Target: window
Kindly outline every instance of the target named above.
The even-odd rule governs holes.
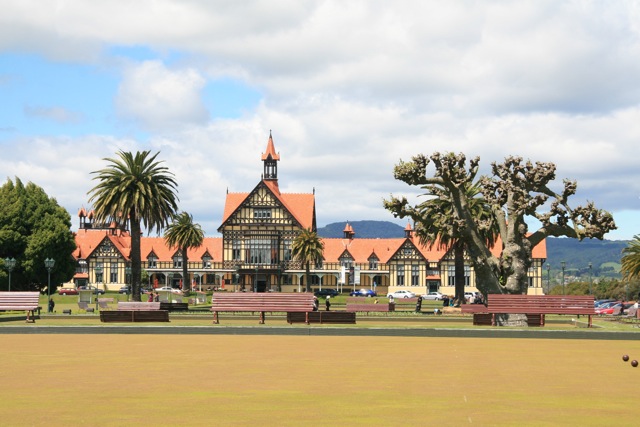
[[[372,270],[377,270],[378,268],[378,263],[379,261],[377,257],[373,256],[369,258],[369,269]]]
[[[340,266],[343,267],[347,270],[351,269],[353,266],[353,259],[350,254],[346,253],[344,255],[339,258]]]
[[[261,236],[259,237],[252,237],[248,242],[248,246],[246,249],[246,258],[250,264],[278,264],[278,239],[270,236]]]
[[[254,218],[257,219],[267,219],[271,218],[271,209],[269,208],[254,208]]]
[[[419,273],[420,269],[418,265],[412,265],[411,268],[411,286],[419,286]]]
[[[76,267],[76,273],[88,273],[88,265],[86,260],[82,259],[80,259]]]
[[[173,257],[173,268],[182,268],[183,259],[181,251]]]
[[[118,283],[118,264],[116,263],[111,263],[110,266],[110,283]]]
[[[154,254],[150,254],[147,259],[148,264],[148,268],[157,268],[157,258]]]
[[[447,281],[449,286],[455,286],[455,265],[449,265],[447,268],[448,274]],[[470,286],[470,267],[466,265],[464,267],[464,285],[465,287]]]
[[[405,282],[404,278],[405,272],[405,266],[403,265],[398,265],[397,268],[397,276],[396,285],[399,286],[404,286]]]
[[[211,268],[212,266],[212,262],[211,264],[212,258],[209,256],[205,255],[202,259],[203,263],[203,268]]]
[[[292,257],[292,251],[291,246],[292,248],[292,240],[290,239],[284,239],[283,242],[283,251],[284,261],[291,261]]]
[[[234,239],[232,242],[232,260],[241,260],[241,241],[238,239]]]

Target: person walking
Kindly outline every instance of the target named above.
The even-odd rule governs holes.
[[[326,311],[330,311],[331,302],[330,301],[330,296],[326,296],[325,302],[326,310]]]

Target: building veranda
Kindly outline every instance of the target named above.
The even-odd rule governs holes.
[[[142,265],[147,277],[143,287],[153,288],[164,286],[179,288],[187,286],[200,291],[213,290],[269,292],[304,292],[305,267],[292,259],[292,245],[295,238],[304,228],[316,231],[315,193],[281,193],[278,183],[278,163],[280,159],[270,134],[265,152],[261,156],[263,167],[262,178],[251,191],[244,193],[227,192],[222,223],[217,230],[223,237],[206,237],[201,247],[188,251],[188,277],[182,277],[183,253],[179,250],[169,248],[163,237],[143,237],[141,244]],[[344,292],[362,288],[373,289],[380,295],[399,290],[409,290],[419,295],[435,291],[450,295],[454,294],[454,261],[452,252],[424,247],[414,236],[411,224],[406,225],[404,238],[369,239],[356,237],[356,231],[347,222],[342,238],[323,238],[324,248],[323,259],[311,268],[311,285],[312,289],[331,288]],[[122,224],[101,224],[94,221],[93,211],[82,208],[78,213],[80,223],[76,236],[77,248],[73,255],[77,261],[77,270],[73,280],[76,286],[92,285],[115,291],[130,282],[129,267],[131,246],[129,230]],[[534,248],[532,264],[529,273],[529,295],[543,295],[542,266],[546,259],[546,245],[544,241]],[[475,291],[475,277],[472,266],[465,264],[465,290]]]

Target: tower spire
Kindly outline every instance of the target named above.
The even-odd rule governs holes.
[[[261,155],[264,166],[263,180],[273,180],[277,181],[277,163],[280,159],[280,155],[276,153],[273,141],[271,129],[267,145],[266,152]]]

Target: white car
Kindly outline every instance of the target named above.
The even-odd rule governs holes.
[[[403,298],[413,298],[417,295],[412,292],[405,290],[398,290],[396,291],[388,294],[386,298],[393,297],[394,299]]]
[[[429,292],[429,293],[422,296],[423,299],[428,300],[441,300],[443,299],[445,295],[439,292]]]
[[[156,291],[170,291],[174,293],[181,293],[180,289],[174,288],[167,286],[163,286],[165,287],[159,287],[153,290]]]
[[[464,295],[467,300],[467,301],[474,302],[475,299],[478,293],[474,292],[466,292]]]

